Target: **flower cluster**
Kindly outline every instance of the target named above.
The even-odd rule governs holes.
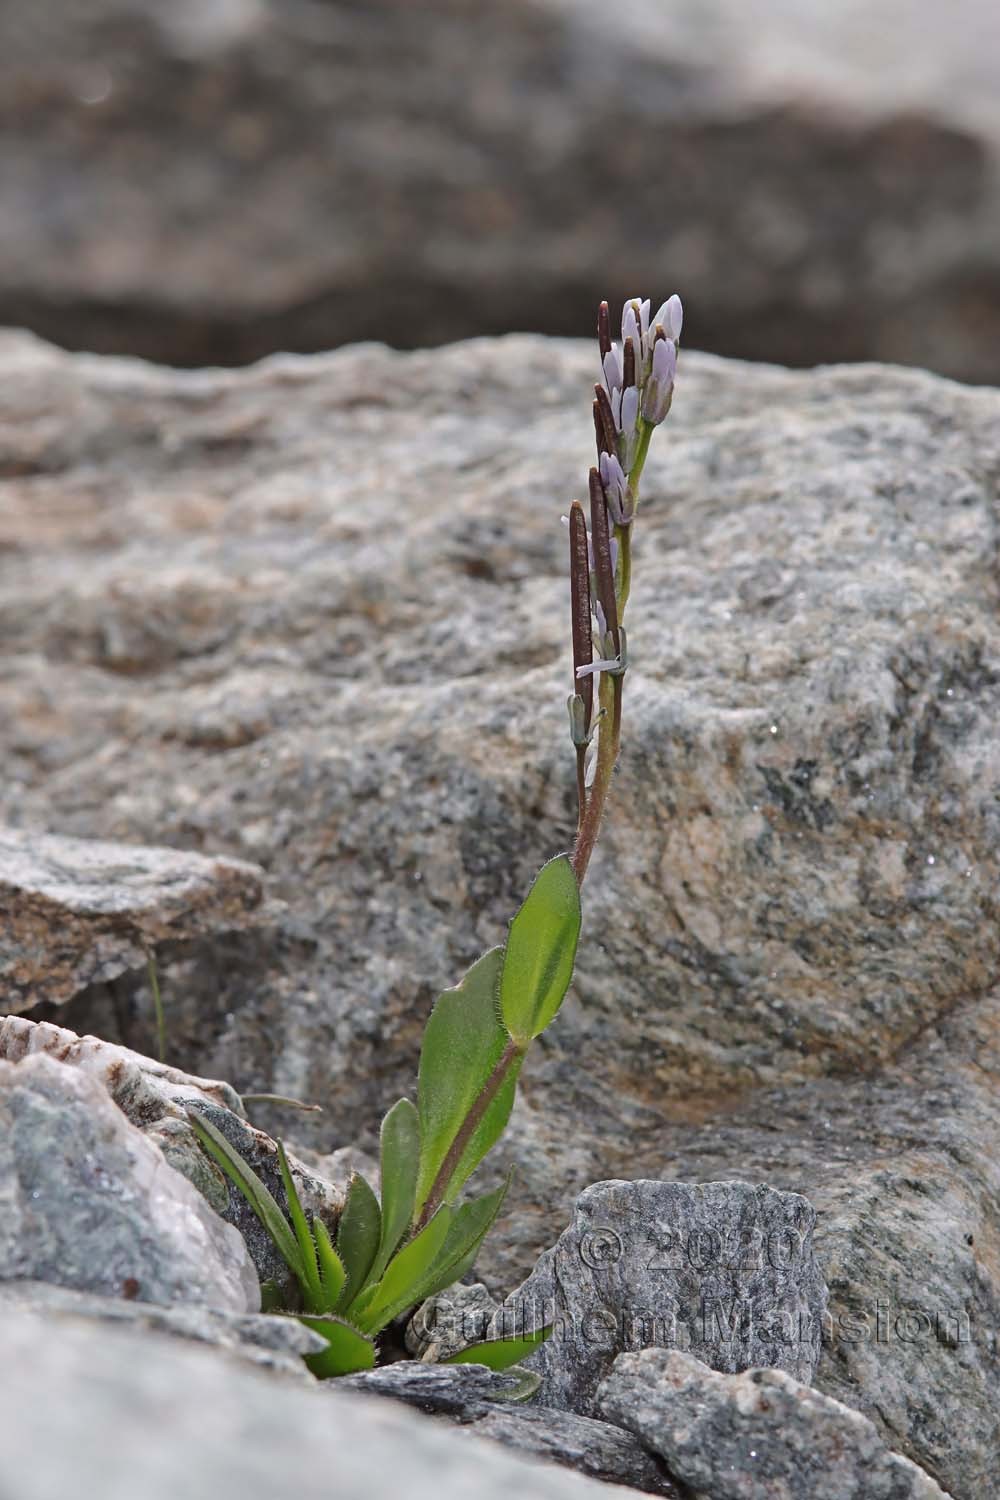
[[[608,303],[601,303],[597,330],[603,380],[595,388],[593,413],[599,463],[589,472],[590,531],[581,506],[576,502],[569,517],[575,692],[569,701],[572,738],[579,750],[590,742],[593,723],[593,677],[601,671],[620,678],[627,665],[625,633],[621,622],[628,591],[627,560],[631,526],[636,512],[639,482],[653,429],[665,419],[672,401],[683,316],[681,300],[675,293],[650,317],[650,300],[632,299],[623,308],[620,347],[611,340]]]

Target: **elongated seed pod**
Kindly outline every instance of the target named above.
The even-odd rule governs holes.
[[[636,353],[633,341],[630,337],[625,340],[623,356],[623,385],[625,389],[636,385]]]
[[[612,348],[612,342],[610,330],[610,322],[609,307],[607,301],[602,301],[599,306],[598,323],[598,335],[599,347],[602,363],[605,356]]]
[[[595,407],[594,418],[597,437],[598,455],[602,452],[617,454],[617,429],[610,400],[603,385],[595,385]]]
[[[607,628],[613,639],[616,654],[620,652],[620,639],[613,567],[611,557],[608,510],[603,487],[598,470],[591,467],[589,480],[591,517],[591,534],[594,563],[594,571],[597,596],[603,610]]]
[[[590,573],[586,520],[583,509],[578,501],[573,501],[569,518],[571,602],[574,679],[574,691],[583,699],[585,710],[585,733],[590,733],[593,710],[593,673],[577,678],[578,668],[591,665],[593,658],[591,611]]]

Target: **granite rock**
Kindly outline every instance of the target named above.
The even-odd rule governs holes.
[[[780,1367],[809,1382],[818,1361],[827,1293],[813,1250],[814,1210],[803,1197],[737,1181],[691,1185],[674,1182],[597,1182],[578,1197],[571,1222],[552,1249],[545,1251],[531,1275],[498,1311],[491,1326],[491,1337],[514,1337],[548,1325],[554,1331],[524,1362],[541,1376],[540,1404],[597,1417],[596,1389],[620,1352],[652,1346],[686,1349],[713,1368],[733,1372],[756,1366]]]
[[[657,1348],[621,1355],[599,1392],[599,1405],[608,1418],[638,1435],[650,1450],[660,1455],[695,1500],[822,1500],[949,1500],[940,1487],[911,1461],[887,1449],[870,1421],[842,1404],[803,1385],[782,1370],[757,1369],[734,1375],[716,1374],[690,1355]]]
[[[34,0],[0,14],[0,194],[7,210],[0,248],[0,317],[77,346],[135,352],[176,363],[238,362],[278,348],[315,348],[372,336],[412,345],[516,328],[568,334],[589,322],[596,287],[621,296],[666,277],[686,293],[692,342],[727,353],[811,364],[832,358],[898,358],[973,379],[998,380],[1000,119],[994,78],[1000,31],[994,0],[883,0],[877,7],[792,0],[623,0],[611,8],[602,0],[426,0],[329,0],[310,6],[267,0],[208,0],[162,7],[151,0],[97,0],[69,9],[59,0]]]
[[[394,1403],[323,1387],[304,1388],[298,1380],[251,1368],[231,1356],[148,1332],[14,1312],[0,1321],[0,1450],[4,1454],[4,1485],[19,1500],[45,1500],[62,1493],[100,1494],[103,1500],[169,1500],[181,1493],[189,1500],[267,1500],[290,1492],[305,1500],[328,1500],[333,1485],[340,1500],[360,1500],[397,1491],[403,1480],[409,1500],[459,1500],[473,1493],[485,1500],[508,1500],[513,1493],[529,1500],[609,1500],[607,1488],[581,1475],[514,1454]]]
[[[0,1009],[18,1013],[42,1003],[63,1003],[87,987],[113,979],[127,970],[144,967],[159,941],[191,939],[248,926],[260,902],[263,872],[250,864],[161,848],[127,847],[103,841],[75,839],[0,827],[0,908],[4,925],[0,962]]]
[[[41,1055],[0,1066],[0,1280],[37,1280],[113,1297],[164,1304],[190,1302],[233,1312],[254,1311],[259,1305],[258,1277],[241,1236],[214,1213],[193,1186],[167,1165],[160,1151],[131,1126],[100,1084],[86,1074]]]
[[[630,1433],[622,1430],[618,1425],[568,1412],[531,1404],[514,1408],[495,1407],[469,1422],[469,1430],[478,1436],[491,1439],[521,1452],[560,1464],[610,1484],[624,1486],[671,1500],[681,1500],[682,1494],[660,1461]]]
[[[188,1121],[188,1109],[195,1108],[207,1115],[268,1185],[279,1203],[285,1202],[274,1140],[248,1122],[242,1100],[228,1083],[193,1076],[93,1036],[80,1037],[64,1028],[20,1016],[0,1017],[0,1059],[13,1063],[28,1057],[48,1056],[99,1081],[131,1124],[156,1145],[169,1165],[196,1187],[218,1215],[238,1229],[248,1247],[261,1280],[274,1280],[284,1292],[292,1293],[294,1279],[247,1202],[203,1150]],[[289,1163],[299,1196],[310,1215],[320,1215],[333,1229],[345,1200],[342,1187],[318,1177],[289,1152]]]
[[[304,1141],[329,1147],[356,1140],[411,1082],[419,1033],[435,994],[499,936],[541,861],[572,838],[573,770],[563,722],[568,663],[564,534],[557,516],[586,476],[592,348],[521,338],[404,356],[366,347],[234,373],[181,374],[65,354],[10,334],[0,347],[6,449],[42,448],[56,471],[2,480],[0,744],[6,768],[0,815],[32,832],[46,826],[258,859],[295,910],[215,951],[160,955],[177,1065],[324,1105],[325,1117],[295,1123]],[[624,755],[606,832],[594,863],[591,927],[581,950],[574,993],[546,1052],[549,1107],[586,1095],[601,1113],[696,1111],[745,1088],[875,1068],[1000,971],[1000,936],[989,916],[1000,860],[995,723],[1000,711],[1000,632],[984,583],[991,565],[1000,397],[909,372],[862,368],[800,374],[687,356],[668,430],[651,452],[636,557]],[[348,442],[366,451],[349,475],[335,457]],[[59,412],[61,457],[46,432]]]
[[[1000,395],[885,366],[792,372],[685,355],[670,424],[651,451],[636,547],[624,755],[604,836],[588,880],[586,923],[572,996],[527,1067],[513,1124],[490,1172],[518,1168],[503,1219],[476,1268],[494,1296],[513,1289],[566,1225],[577,1193],[596,1179],[744,1180],[802,1193],[818,1210],[816,1250],[831,1296],[817,1387],[870,1417],[889,1448],[908,1454],[959,1500],[980,1500],[994,1482],[1000,1320],[1000,943],[994,902],[1000,868],[1000,639],[994,586]],[[253,1112],[313,1164],[373,1153],[380,1114],[413,1084],[420,1031],[435,994],[496,940],[542,861],[572,837],[574,793],[564,705],[569,675],[561,508],[580,488],[589,458],[590,346],[518,337],[405,356],[372,347],[197,376],[59,353],[19,334],[0,338],[0,819],[10,826],[188,849],[258,863],[285,911],[260,929],[157,949],[176,1066],[322,1104],[323,1116]],[[66,1022],[148,1052],[153,1036],[144,982],[123,976],[70,1002]]]
[[[6,1318],[15,1312],[31,1312],[44,1316],[47,1326],[56,1330],[64,1320],[87,1320],[103,1324],[117,1324],[208,1345],[261,1367],[297,1377],[304,1383],[313,1383],[302,1356],[325,1349],[326,1341],[296,1319],[255,1313],[237,1313],[203,1305],[187,1304],[158,1305],[129,1301],[77,1291],[47,1283],[32,1281],[0,1281],[0,1316]]]
[[[450,1366],[403,1360],[339,1379],[336,1388],[389,1397],[429,1414],[444,1415],[468,1420],[490,1409],[492,1403],[512,1399],[519,1389],[519,1377],[503,1372],[496,1372],[482,1365],[471,1364]]]
[[[494,1372],[477,1365],[448,1366],[402,1361],[340,1380],[337,1389],[386,1396],[430,1414],[449,1417],[474,1434],[609,1482],[673,1499],[679,1493],[660,1462],[629,1432],[608,1422],[542,1406],[533,1398],[530,1404],[512,1404],[518,1382],[511,1374]]]

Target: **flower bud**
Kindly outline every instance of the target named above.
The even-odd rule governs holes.
[[[651,371],[643,390],[642,401],[642,415],[647,422],[656,425],[663,421],[669,411],[673,392],[677,359],[676,345],[664,334],[661,338],[662,326],[658,324],[656,341],[654,345]]]
[[[585,701],[579,692],[569,696],[567,703],[572,741],[575,746],[580,746],[589,744],[591,738]],[[589,687],[591,695],[593,691],[592,682],[592,677],[585,679]]]
[[[639,388],[633,385],[622,392],[620,405],[619,438],[619,455],[622,465],[626,472],[631,471],[637,455],[640,436],[638,423],[640,398]]]
[[[676,344],[680,338],[683,321],[683,309],[680,297],[675,293],[662,304],[652,321],[651,327],[655,329],[658,325],[662,327],[667,337]]]
[[[601,482],[603,486],[609,513],[615,525],[622,526],[630,524],[634,514],[634,503],[628,505],[628,487],[626,475],[616,454],[605,451],[600,454],[599,465]]]

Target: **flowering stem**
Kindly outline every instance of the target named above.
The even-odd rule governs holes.
[[[586,745],[577,745],[576,750],[578,806],[578,835],[584,819],[587,799],[586,784]]]
[[[621,622],[629,598],[631,577],[631,525],[615,527],[615,534],[618,544],[618,559],[616,571],[616,584],[618,615]]]
[[[622,677],[603,672],[600,679],[599,700],[604,715],[599,732],[598,752],[595,773],[571,859],[578,883],[582,885],[599,831],[605,803],[617,757],[620,733]]]
[[[511,1037],[458,1130],[438,1171],[422,1209],[413,1227],[413,1234],[419,1233],[430,1220],[444,1199],[451,1179],[475,1132],[513,1067],[524,1055],[526,1044],[520,1044]]]
[[[629,473],[629,486],[637,493],[655,425],[644,418],[639,419],[640,434],[635,457]]]

